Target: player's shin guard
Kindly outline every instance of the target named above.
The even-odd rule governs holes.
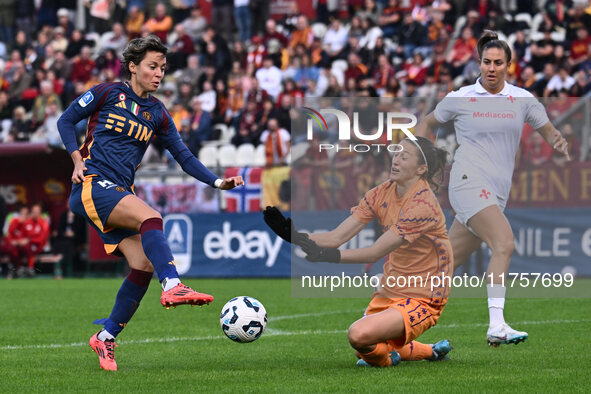
[[[400,354],[402,361],[415,361],[429,359],[433,356],[433,351],[431,345],[421,343],[416,341],[411,341],[411,342],[399,348],[393,348]]]
[[[153,273],[139,270],[131,269],[131,271],[124,281],[118,292],[114,306],[110,315],[105,324],[105,330],[115,337],[120,333],[132,317],[139,306],[141,300],[145,294],[149,286]]]
[[[373,351],[367,353],[363,353],[359,352],[360,356],[364,360],[369,364],[373,366],[384,367],[392,366],[392,362],[390,356],[389,346],[385,343],[378,343]]]
[[[144,252],[152,264],[161,282],[166,278],[178,278],[178,274],[174,262],[174,258],[163,232],[163,223],[161,218],[150,218],[143,222],[140,229],[142,244]]]

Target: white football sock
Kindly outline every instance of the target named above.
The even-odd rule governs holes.
[[[167,291],[173,288],[179,284],[181,283],[179,278],[164,278],[161,284],[163,291]]]
[[[105,329],[102,329],[97,336],[99,340],[104,341],[108,339],[115,339],[115,337]]]
[[[489,327],[492,328],[504,323],[505,323],[503,312],[505,300],[506,287],[498,284],[494,285],[487,284],[487,290],[489,313]]]

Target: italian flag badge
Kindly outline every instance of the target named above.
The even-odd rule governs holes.
[[[135,115],[137,116],[139,112],[139,105],[133,101],[131,103],[131,112]]]

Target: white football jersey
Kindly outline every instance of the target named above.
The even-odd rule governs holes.
[[[485,90],[478,79],[474,84],[449,93],[435,108],[434,115],[438,122],[443,123],[453,120],[459,147],[455,153],[453,165],[455,171],[466,169],[488,181],[498,195],[507,199],[509,196],[516,155],[525,121],[536,130],[546,124],[549,120],[544,107],[530,92],[505,82],[503,90],[497,94],[492,94]]]

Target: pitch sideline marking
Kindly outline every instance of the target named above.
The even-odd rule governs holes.
[[[122,341],[118,344],[130,345],[135,344],[181,342],[206,341],[226,338],[222,334],[215,336],[189,337],[149,338],[138,340],[132,340]],[[312,330],[290,331],[277,330],[270,328],[265,335],[266,336],[322,335],[343,334],[348,330]],[[15,350],[40,349],[77,347],[86,346],[87,342],[76,342],[67,344],[49,344],[27,345],[11,345],[0,347],[0,351]],[[530,321],[516,322],[515,324],[523,325],[562,324],[584,323],[591,322],[591,318],[581,320],[558,320]],[[451,324],[437,325],[432,328],[482,327],[488,326],[489,324],[479,323],[473,324]],[[333,311],[332,314],[337,313],[337,311]]]

